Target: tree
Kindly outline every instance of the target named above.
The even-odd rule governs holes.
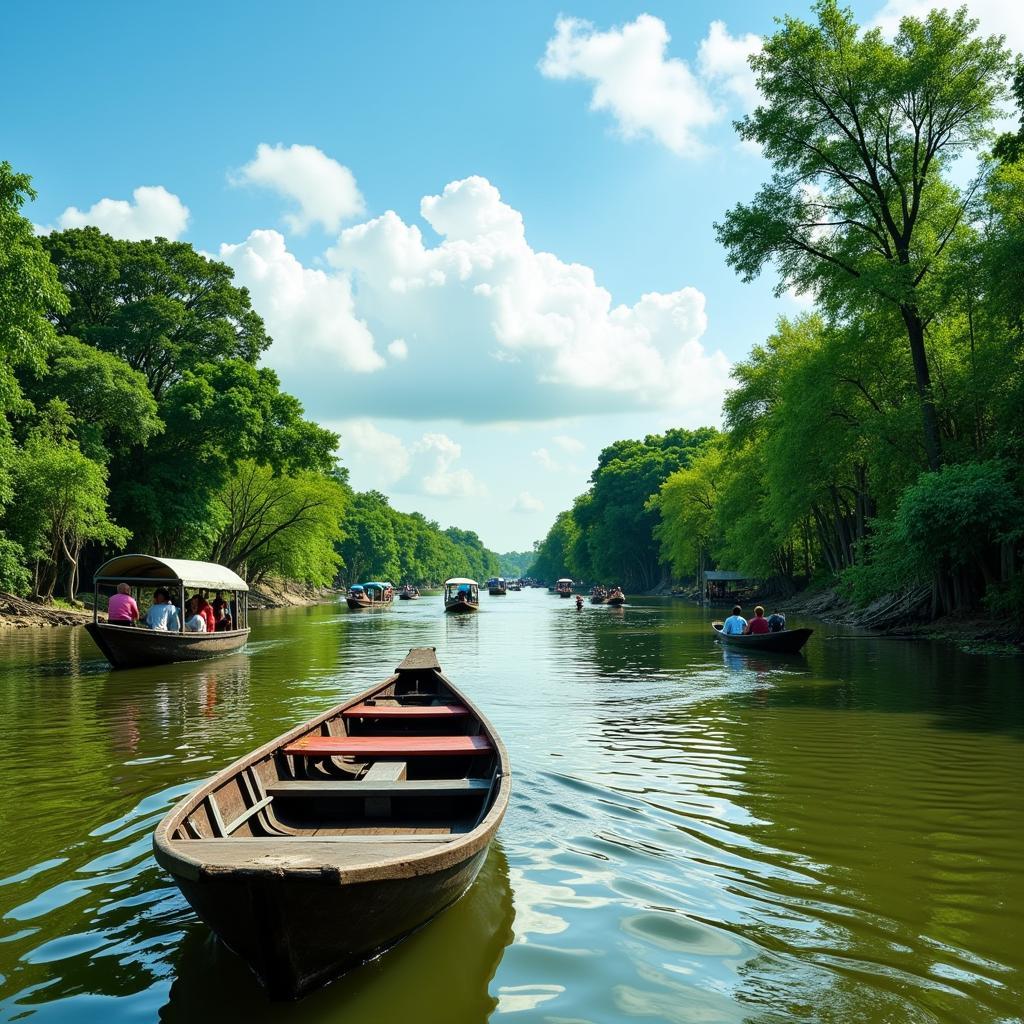
[[[235,469],[227,483],[217,494],[213,509],[219,528],[208,554],[210,560],[227,566],[243,575],[254,586],[270,576],[302,581],[311,585],[324,586],[332,582],[341,563],[336,547],[343,537],[341,526],[346,506],[346,494],[341,485],[329,477],[317,472],[305,471],[287,475],[275,474],[272,468],[247,459]]]
[[[936,469],[942,460],[942,442],[926,348],[925,330],[935,314],[932,279],[941,274],[947,248],[962,226],[976,189],[958,190],[941,177],[951,157],[988,141],[1010,60],[1000,38],[981,39],[963,8],[953,14],[934,9],[925,19],[904,18],[892,44],[877,29],[860,33],[851,13],[832,0],[817,0],[817,25],[789,17],[751,61],[764,102],[736,126],[743,139],[760,145],[776,172],[749,204],[737,204],[715,228],[733,267],[748,281],[771,259],[780,267],[779,292],[791,287],[812,292],[837,314],[880,302],[898,312],[905,328],[921,410],[924,448],[929,468]]]
[[[187,372],[201,364],[236,359],[253,364],[270,343],[261,319],[252,308],[248,290],[232,285],[233,271],[227,265],[203,256],[187,243],[158,238],[139,241],[116,240],[92,227],[55,232],[43,239],[69,300],[52,311],[57,330],[122,358],[130,367],[144,374],[155,398],[161,402],[166,391]]]
[[[14,535],[35,564],[34,587],[36,596],[45,601],[51,600],[62,569],[65,581],[65,592],[69,601],[74,601],[77,589],[79,558],[83,544],[88,541],[124,545],[129,533],[115,524],[108,518],[106,474],[104,467],[82,454],[76,442],[40,431],[30,438],[17,463],[15,485],[16,497],[8,516]]]

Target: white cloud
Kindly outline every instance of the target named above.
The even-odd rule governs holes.
[[[392,212],[344,230],[326,258],[341,279],[350,280],[354,312],[377,336],[408,340],[408,359],[391,364],[385,377],[388,399],[424,417],[464,419],[548,418],[607,409],[609,400],[616,410],[662,406],[714,418],[728,379],[728,363],[721,353],[707,354],[699,342],[707,326],[704,295],[690,286],[671,293],[647,293],[633,306],[614,306],[609,292],[597,284],[593,270],[529,247],[521,214],[503,202],[497,189],[483,177],[472,177],[448,184],[441,194],[422,199],[421,215],[443,239],[434,247],[426,246],[421,230]],[[344,382],[326,379],[314,367],[306,388],[290,385],[303,393],[319,390],[324,401],[338,401]],[[361,395],[345,394],[343,400],[370,400],[371,392],[360,386]]]
[[[665,57],[670,37],[663,20],[643,13],[634,21],[604,32],[584,20],[559,16],[540,67],[542,74],[555,79],[580,78],[594,83],[590,109],[611,112],[625,138],[651,136],[679,155],[699,155],[705,148],[698,135],[702,129],[720,119],[721,113],[703,85],[683,60]]]
[[[357,485],[360,489],[386,487],[405,477],[409,473],[412,463],[412,457],[398,436],[382,430],[369,420],[360,419],[338,425],[337,429],[341,436],[341,453],[345,462],[360,479]]]
[[[486,489],[468,469],[456,467],[455,463],[461,458],[462,448],[444,433],[426,433],[411,449],[414,460],[412,474],[420,483],[423,493],[437,497],[457,497],[466,498],[486,495]]]
[[[104,198],[84,212],[73,206],[67,208],[58,219],[59,228],[64,229],[94,226],[113,237],[133,241],[162,236],[175,241],[185,230],[189,217],[189,210],[177,196],[161,186],[141,186],[133,191],[133,202]],[[37,233],[48,233],[50,229],[44,228]]]
[[[386,362],[375,349],[373,335],[356,313],[350,284],[347,278],[303,266],[287,248],[283,236],[274,230],[255,230],[242,244],[221,244],[219,258],[235,269],[237,283],[250,289],[254,307],[264,319],[274,342],[266,357],[268,363],[286,375],[312,374],[330,378],[330,371],[343,370],[366,373],[382,368]]]
[[[1005,34],[1007,44],[1017,52],[1024,51],[1024,5],[1006,0],[966,0],[966,5],[971,16],[979,20],[981,32],[987,34]],[[872,25],[880,27],[888,37],[895,35],[901,18],[907,16],[924,18],[932,8],[944,8],[952,12],[964,4],[963,0],[888,0],[873,20]]]
[[[551,453],[546,447],[542,447],[532,452],[531,456],[546,470],[550,472],[557,472],[561,470],[561,466]]]
[[[389,353],[394,359],[401,360],[405,360],[408,356],[408,346],[405,340],[401,338],[397,338],[388,344],[387,349]]]
[[[762,39],[752,32],[742,36],[731,36],[724,22],[716,20],[711,23],[707,37],[700,43],[698,57],[698,68],[705,79],[720,86],[738,99],[746,110],[751,110],[756,106],[759,96],[754,75],[748,63],[748,58],[762,49]]]
[[[572,455],[579,454],[584,450],[584,444],[577,439],[566,435],[556,435],[551,439],[555,444],[565,452]]]
[[[521,491],[513,503],[512,507],[514,512],[525,513],[543,512],[544,506],[543,502],[528,491]]]
[[[339,230],[342,221],[364,212],[364,201],[351,171],[315,147],[306,145],[272,146],[260,143],[255,158],[230,179],[233,184],[250,184],[269,188],[299,204],[300,213],[285,215],[285,222],[295,233],[303,233],[316,223],[331,232]]]

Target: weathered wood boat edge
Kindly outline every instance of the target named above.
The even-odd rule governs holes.
[[[122,626],[112,623],[92,622],[85,624],[85,628],[102,653],[114,668],[126,668],[209,659],[236,652],[248,642],[250,628],[210,633],[186,633],[152,630],[136,626]]]
[[[799,653],[815,630],[809,628],[800,628],[780,631],[775,633],[733,636],[724,634],[716,625],[712,624],[713,633],[718,641],[730,647],[767,652],[786,653]]]

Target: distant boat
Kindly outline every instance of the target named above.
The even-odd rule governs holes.
[[[508,583],[508,591],[513,592],[520,592],[522,589],[522,585],[519,581],[515,580]]]
[[[507,584],[505,579],[499,577],[488,580],[488,592],[490,596],[505,596],[507,589]]]
[[[574,581],[569,578],[561,578],[556,583],[555,590],[561,598],[568,598],[572,596],[574,588]]]
[[[444,585],[444,607],[446,612],[474,612],[479,610],[479,586],[476,581],[466,578],[453,578],[446,581]]]
[[[506,749],[485,716],[442,674],[433,648],[413,648],[390,677],[239,758],[177,803],[156,827],[153,844],[157,862],[169,873],[199,917],[254,970],[273,998],[295,998],[379,955],[459,899],[476,880],[507,807],[512,779]]]
[[[145,554],[125,554],[109,560],[98,568],[94,576],[93,602],[94,620],[86,625],[86,629],[102,653],[116,669],[204,659],[236,651],[245,646],[249,636],[247,595],[248,587],[244,580],[230,569],[215,563],[158,557]],[[178,609],[178,631],[150,629],[143,625],[98,621],[98,598],[103,588],[113,589],[120,583],[127,583],[139,601],[143,587],[165,589]],[[212,632],[192,632],[184,630],[186,591],[229,595],[227,605],[234,628]]]
[[[787,653],[798,653],[814,631],[809,628],[792,629],[762,634],[728,635],[722,632],[723,623],[716,622],[712,624],[713,632],[719,641],[729,646],[754,650],[773,651]]]
[[[367,608],[388,606],[393,602],[394,594],[394,589],[392,584],[388,582],[369,582],[362,584],[353,584],[346,595],[346,601],[349,608],[353,610]]]
[[[414,600],[419,598],[420,594],[417,587],[405,585],[399,593],[398,596],[400,600]]]
[[[623,606],[626,602],[625,596],[620,587],[613,587],[607,594],[604,603],[610,606],[617,607]]]
[[[606,591],[600,587],[594,587],[591,592],[590,599],[590,603],[596,605],[604,604],[606,599]]]

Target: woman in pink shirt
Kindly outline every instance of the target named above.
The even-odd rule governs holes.
[[[133,624],[139,620],[140,615],[137,603],[131,595],[130,586],[126,583],[119,583],[117,589],[117,593],[111,596],[108,602],[108,622],[116,624]]]

